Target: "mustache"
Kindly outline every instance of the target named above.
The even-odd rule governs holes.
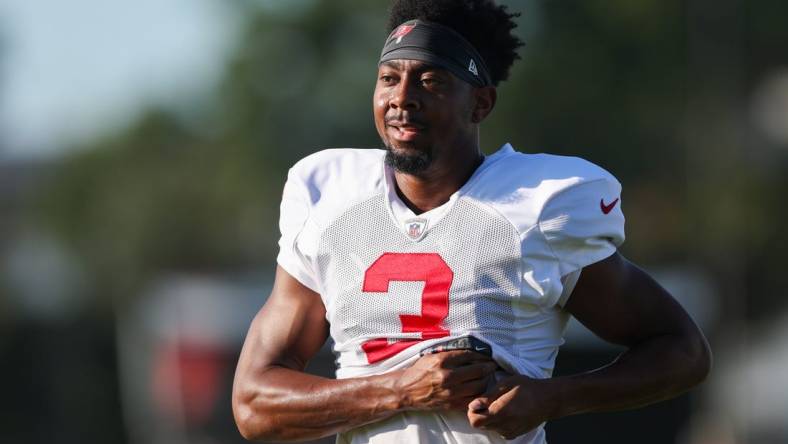
[[[386,125],[400,127],[404,126],[408,126],[422,129],[427,127],[426,123],[422,120],[418,118],[403,114],[392,114],[384,118],[384,122]]]

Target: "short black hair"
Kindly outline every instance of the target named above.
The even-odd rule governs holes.
[[[493,0],[393,0],[390,10],[388,28],[389,32],[408,20],[417,19],[441,24],[452,29],[460,34],[473,45],[483,58],[489,69],[491,78],[494,85],[508,78],[510,67],[519,56],[517,50],[524,43],[510,32],[518,26],[513,20],[520,13],[508,13],[506,5],[496,5]]]

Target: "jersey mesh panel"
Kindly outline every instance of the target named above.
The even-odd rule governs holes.
[[[384,253],[438,253],[454,273],[449,298],[449,313],[441,325],[454,337],[481,331],[485,339],[506,348],[516,356],[512,346],[516,336],[512,303],[519,294],[520,278],[520,249],[518,232],[503,217],[485,210],[461,197],[436,226],[427,226],[427,233],[420,242],[413,242],[397,227],[388,213],[383,195],[379,195],[351,207],[322,232],[318,249],[318,273],[323,285],[331,331],[340,364],[361,365],[366,363],[360,345],[367,340],[386,337],[391,342],[407,338],[420,338],[420,333],[402,333],[399,314],[421,314],[421,293],[424,282],[391,282],[388,293],[365,293],[361,291],[365,270]]]

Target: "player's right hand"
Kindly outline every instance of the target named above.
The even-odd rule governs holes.
[[[402,370],[396,383],[405,410],[465,409],[470,401],[486,391],[489,382],[494,382],[494,372],[498,366],[489,356],[466,350],[454,350],[421,356],[412,366]]]

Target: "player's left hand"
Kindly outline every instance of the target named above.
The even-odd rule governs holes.
[[[520,375],[515,375],[502,380],[483,395],[473,400],[468,406],[467,416],[473,427],[494,431],[507,439],[512,439],[528,432],[551,418],[552,404],[556,397],[549,394],[550,386],[549,380],[535,379]]]

